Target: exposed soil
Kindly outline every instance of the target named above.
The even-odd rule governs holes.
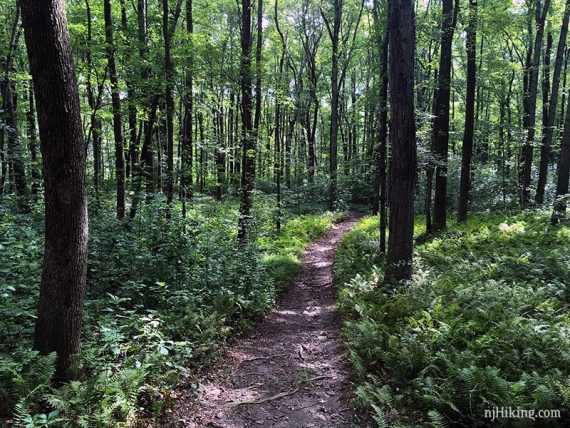
[[[358,216],[354,214],[347,220],[337,225],[326,235],[311,245],[304,254],[301,268],[292,287],[276,309],[261,322],[252,333],[228,347],[216,368],[202,381],[198,398],[183,395],[169,417],[169,427],[206,427],[231,428],[254,427],[327,428],[364,426],[365,424],[351,402],[351,390],[348,379],[350,367],[346,359],[346,351],[339,336],[340,320],[335,307],[335,291],[333,285],[332,268],[335,249],[344,234],[354,226]]]

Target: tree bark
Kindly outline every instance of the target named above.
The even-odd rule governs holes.
[[[193,39],[193,5],[192,0],[186,0],[186,31],[190,39],[190,46],[186,79],[186,83],[184,109],[184,118],[182,142],[182,157],[181,162],[182,166],[181,179],[183,211],[184,216],[186,213],[186,199],[192,196],[192,190],[193,178],[192,174],[193,164],[193,103],[194,99],[193,94]]]
[[[34,346],[41,354],[57,353],[55,379],[65,380],[70,376],[69,369],[75,357],[80,352],[80,335],[87,267],[88,243],[88,226],[86,172],[86,155],[82,131],[78,90],[67,24],[64,0],[48,0],[41,2],[30,0],[20,0],[27,49],[36,97],[45,183],[45,247],[42,277],[35,331]]]
[[[163,15],[162,20],[162,27],[164,42],[164,58],[165,64],[164,66],[166,82],[165,87],[166,113],[166,144],[167,160],[166,189],[167,201],[169,205],[173,202],[174,180],[174,101],[172,93],[173,89],[174,67],[173,68],[171,49],[171,37],[172,35],[169,23],[169,4],[168,0],[162,0]]]
[[[550,0],[545,0],[543,8],[541,5],[541,0],[536,0],[535,10],[536,34],[534,41],[532,68],[529,74],[528,83],[528,94],[526,98],[526,107],[524,117],[524,125],[527,135],[521,151],[520,177],[521,193],[521,205],[526,206],[530,203],[530,194],[531,176],[533,153],[533,147],[536,130],[536,104],[538,80],[543,37],[546,17],[550,4]]]
[[[414,6],[412,0],[391,0],[389,16],[389,38],[390,42],[389,67],[391,90],[391,122],[392,162],[390,174],[390,210],[389,237],[387,257],[387,264],[384,282],[410,280],[412,271],[414,216],[414,194],[417,162],[416,151],[416,130],[414,106],[414,55],[415,37]]]
[[[469,16],[468,26],[466,32],[467,70],[467,89],[465,107],[465,121],[462,150],[462,158],[459,197],[458,216],[458,222],[462,223],[467,221],[471,173],[471,164],[473,151],[475,106],[476,82],[476,66],[477,68],[476,56],[477,44],[476,39],[477,17],[477,0],[469,0]]]
[[[125,215],[125,161],[123,140],[122,121],[120,90],[118,86],[118,78],[116,66],[114,38],[114,33],[112,13],[112,5],[111,0],[104,0],[104,10],[106,51],[111,87],[111,91],[113,118],[113,127],[115,146],[115,167],[116,189],[116,215],[118,219],[123,219]]]
[[[568,104],[566,113],[564,129],[562,137],[558,164],[557,175],[556,196],[551,220],[554,225],[566,221],[567,217],[566,214],[569,185],[570,171],[570,97],[568,97]]]
[[[570,0],[567,0],[559,37],[552,82],[552,88],[550,92],[550,99],[547,104],[545,125],[543,127],[543,135],[541,147],[541,153],[539,169],[539,176],[535,198],[535,202],[540,205],[544,203],[544,196],[548,173],[548,166],[551,156],[551,146],[553,137],[559,93],[559,88],[564,59],[564,54],[566,50],[566,42],[570,17]],[[545,58],[545,69],[546,67],[546,56]],[[547,75],[545,70],[545,81]]]
[[[435,189],[432,232],[436,232],[446,228],[447,216],[447,165],[449,146],[449,129],[450,91],[452,60],[452,43],[459,5],[459,1],[455,0],[455,7],[452,0],[442,0],[442,30],[437,92],[434,125],[434,153],[436,162],[435,173]]]
[[[253,133],[252,112],[252,96],[251,53],[252,40],[251,21],[251,0],[241,0],[241,50],[240,73],[240,81],[242,112],[241,118],[242,122],[242,143],[243,149],[242,166],[240,212],[238,228],[238,239],[241,245],[248,243],[251,221],[252,195],[254,189],[255,179],[256,143]]]

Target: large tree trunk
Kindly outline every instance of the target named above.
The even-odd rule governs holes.
[[[56,379],[67,380],[69,367],[80,350],[80,335],[87,267],[88,243],[88,228],[86,170],[86,157],[81,122],[79,97],[67,25],[64,0],[47,0],[40,2],[33,0],[20,0],[27,49],[36,97],[45,180],[45,248],[42,277],[35,332],[34,347],[43,354],[57,352]]]
[[[240,243],[244,245],[248,241],[251,222],[252,195],[255,181],[256,143],[253,133],[252,112],[252,96],[251,53],[252,38],[251,25],[251,0],[241,0],[241,50],[240,73],[240,81],[242,112],[242,144],[243,148],[242,167],[240,212],[238,230],[238,238]]]
[[[530,72],[529,72],[526,101],[525,106],[524,125],[527,135],[521,153],[520,175],[521,197],[521,203],[524,207],[530,203],[530,190],[534,140],[536,131],[536,102],[542,43],[546,17],[550,4],[550,0],[545,0],[543,8],[541,5],[541,0],[536,0],[535,11],[535,18],[537,30],[534,42],[533,55],[534,55]]]
[[[548,173],[548,166],[551,156],[551,145],[554,132],[554,125],[556,117],[556,112],[558,104],[559,90],[560,81],[566,46],[566,42],[570,17],[570,0],[567,0],[563,20],[561,27],[555,62],[550,99],[546,111],[546,122],[543,128],[543,137],[541,147],[541,153],[539,171],[539,175],[535,200],[538,205],[544,203],[544,196]],[[545,81],[547,75],[545,72]]]
[[[471,165],[473,149],[475,109],[476,77],[476,54],[477,0],[469,0],[469,21],[467,29],[466,43],[467,59],[467,90],[465,106],[465,123],[463,139],[461,173],[459,195],[458,218],[459,223],[467,221],[471,173]]]
[[[453,4],[453,0],[442,0],[442,30],[437,92],[434,125],[434,153],[437,163],[435,169],[435,189],[432,231],[436,232],[446,228],[447,216],[447,165],[449,145],[449,121],[450,91],[452,60],[452,44],[458,9],[458,0]]]
[[[115,56],[114,35],[111,0],[104,0],[104,11],[106,50],[111,87],[111,91],[113,118],[113,128],[115,144],[115,165],[116,187],[116,215],[118,219],[123,219],[125,215],[125,161],[123,141],[121,104]]]
[[[392,162],[390,174],[390,216],[386,274],[383,282],[406,280],[410,280],[412,272],[414,217],[414,194],[417,164],[414,101],[414,56],[415,36],[414,9],[412,0],[391,0],[389,16],[390,63],[389,68],[391,88],[391,121]]]

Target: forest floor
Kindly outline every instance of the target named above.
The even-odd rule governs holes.
[[[306,428],[313,427],[340,427],[363,426],[364,422],[351,401],[351,389],[349,383],[350,365],[346,358],[346,350],[340,336],[340,318],[335,306],[335,291],[333,283],[333,258],[337,245],[345,234],[355,226],[359,216],[353,213],[347,220],[336,225],[329,233],[312,244],[304,254],[300,270],[293,285],[277,307],[248,336],[241,338],[224,350],[217,366],[201,379],[198,395],[189,390],[183,393],[168,417],[168,425],[172,427],[212,427],[216,428],[269,427]]]

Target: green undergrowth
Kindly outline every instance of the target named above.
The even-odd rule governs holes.
[[[341,288],[338,298],[343,317],[344,332],[358,384],[357,395],[370,409],[378,426],[563,426],[570,416],[570,258],[570,230],[569,226],[551,227],[547,213],[529,212],[515,215],[479,214],[471,217],[468,225],[452,226],[450,230],[435,237],[423,238],[416,248],[413,282],[390,290],[377,286],[383,275],[384,259],[378,252],[378,220],[366,217],[345,238],[340,245],[335,260],[335,277]],[[561,418],[537,419],[501,419],[493,421],[485,416],[485,411],[496,407],[532,410],[549,409],[560,410]],[[416,229],[418,237],[422,232],[419,218]]]
[[[255,202],[253,233],[257,243],[244,247],[236,246],[237,203],[231,200],[220,203],[204,197],[194,199],[186,219],[181,218],[177,210],[169,217],[162,197],[143,208],[129,229],[113,217],[111,208],[92,209],[90,221],[90,254],[82,340],[82,355],[75,368],[76,380],[56,389],[50,384],[55,356],[39,356],[32,348],[32,337],[41,271],[43,244],[41,209],[29,216],[19,216],[5,209],[0,214],[0,423],[29,427],[55,427],[160,426],[160,416],[172,401],[172,391],[182,373],[192,374],[194,370],[212,362],[220,345],[247,329],[273,306],[279,292],[289,284],[298,269],[298,258],[309,243],[328,230],[342,215],[328,213],[297,216],[284,213],[282,233],[275,234],[273,200],[258,195]]]

